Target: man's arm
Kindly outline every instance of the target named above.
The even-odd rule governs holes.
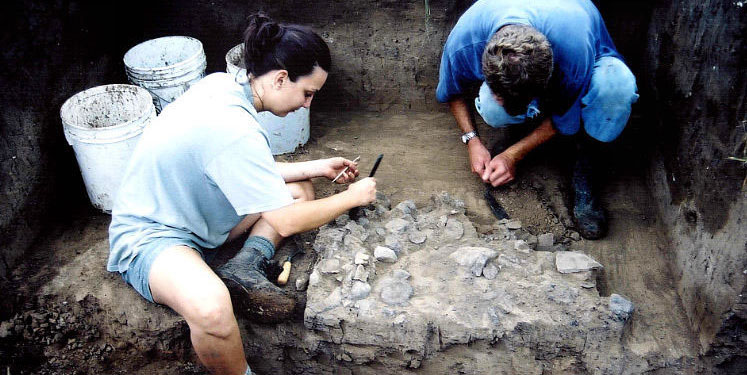
[[[293,204],[271,211],[263,212],[262,216],[282,237],[286,237],[313,229],[325,224],[352,208],[368,204],[376,200],[376,183],[374,178],[365,178],[355,183],[351,184],[346,191],[322,199],[307,201],[299,201]]]
[[[470,162],[471,170],[479,176],[483,175],[490,161],[490,153],[481,141],[479,137],[475,137],[470,139],[467,145]],[[455,119],[458,126],[463,134],[472,131],[476,130],[473,119],[466,101],[460,96],[449,101],[450,110]]]
[[[504,184],[513,180],[517,163],[521,160],[531,151],[556,135],[558,131],[553,126],[549,116],[532,132],[518,142],[508,148],[503,152],[491,159],[489,167],[493,172],[483,174],[483,180],[490,182],[492,186],[498,186]]]

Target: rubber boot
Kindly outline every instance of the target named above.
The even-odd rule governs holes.
[[[275,323],[290,318],[295,306],[295,301],[292,297],[270,281],[267,276],[269,261],[260,250],[254,247],[245,245],[235,256],[223,265],[216,269],[216,273],[226,285],[230,293],[234,309],[236,313],[264,323]]]
[[[606,234],[607,226],[606,216],[594,192],[592,185],[593,173],[592,163],[589,151],[587,147],[579,146],[574,167],[572,181],[573,220],[580,235],[585,238],[593,240],[601,238]]]

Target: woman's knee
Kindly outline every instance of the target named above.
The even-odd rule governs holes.
[[[310,180],[305,180],[303,181],[299,181],[287,184],[289,188],[294,199],[302,201],[310,201],[315,199],[315,193],[313,185]]]
[[[233,334],[237,327],[235,317],[233,311],[229,293],[225,286],[221,283],[220,285],[203,291],[190,300],[188,317],[184,316],[193,331],[198,330],[203,333],[220,338],[225,338]]]

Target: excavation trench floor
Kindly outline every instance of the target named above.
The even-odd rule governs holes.
[[[637,354],[654,353],[672,360],[696,358],[698,354],[668,268],[669,246],[653,210],[654,203],[641,174],[643,166],[612,160],[605,169],[603,199],[609,213],[610,228],[607,238],[595,241],[582,240],[573,230],[566,203],[567,171],[567,153],[561,141],[538,150],[520,165],[516,180],[508,186],[491,192],[514,220],[520,220],[527,236],[553,233],[557,250],[568,249],[588,253],[605,267],[599,284],[602,294],[619,293],[633,302],[636,309],[625,340],[626,347]],[[376,176],[378,190],[386,194],[394,205],[404,200],[413,200],[417,206],[425,205],[433,195],[444,191],[464,201],[467,215],[479,233],[487,234],[497,228],[497,222],[483,199],[485,187],[470,171],[465,147],[458,139],[458,131],[451,116],[444,112],[320,112],[312,114],[311,140],[295,153],[277,157],[281,161],[302,161],[334,156],[342,156],[352,159],[360,154],[361,175],[367,175],[377,155],[385,154]],[[37,243],[26,263],[13,272],[10,284],[14,291],[1,303],[11,314],[0,319],[6,320],[41,307],[34,296],[45,290],[45,284],[55,277],[57,284],[68,279],[70,287],[59,295],[46,297],[58,300],[77,300],[100,285],[102,277],[117,278],[110,274],[93,272],[61,275],[61,269],[88,253],[86,249],[105,243],[109,216],[91,211],[74,220],[68,220]],[[104,359],[115,349],[101,343],[95,354],[75,356],[76,343],[66,338],[76,336],[67,331],[62,343],[50,344],[30,333],[30,339],[16,344],[16,359],[26,353],[29,358],[90,362],[90,358]],[[202,371],[184,358],[164,359],[152,353],[132,359],[125,367],[143,373],[189,373]],[[318,179],[315,183],[318,197],[330,195],[346,187]],[[12,373],[23,373],[39,364],[18,361],[5,367],[21,370]],[[485,141],[490,144],[503,135],[498,131],[491,131],[479,125]],[[313,257],[303,257],[296,269],[310,270]],[[611,145],[614,154],[632,152],[624,146]],[[105,259],[101,258],[88,265],[94,269],[105,267]],[[83,373],[93,373],[103,368],[85,366],[78,368]],[[96,342],[95,330],[82,324],[79,329],[92,331],[90,342]],[[116,373],[117,363],[111,363],[108,373]],[[311,234],[303,238],[307,243],[314,240]],[[94,309],[88,314],[102,314]],[[12,349],[0,347],[0,352]]]

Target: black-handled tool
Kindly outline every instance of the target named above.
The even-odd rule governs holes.
[[[485,184],[486,188],[484,195],[484,197],[491,211],[497,219],[509,219],[510,217],[502,206],[495,198],[492,193],[492,186],[489,184]]]
[[[374,177],[374,175],[384,155],[383,154],[379,154],[379,155],[375,161],[375,162],[371,171],[369,175],[369,177]]]

